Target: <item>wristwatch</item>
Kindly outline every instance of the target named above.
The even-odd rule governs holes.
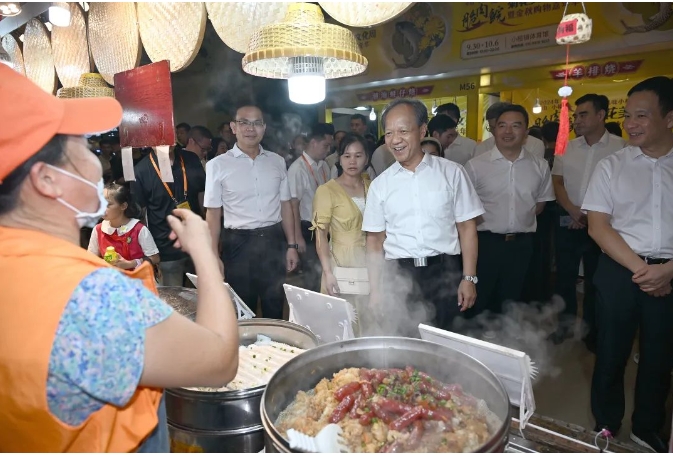
[[[288,244],[288,248],[291,248],[298,249],[298,244]]]
[[[471,282],[476,285],[478,282],[478,277],[476,276],[463,276],[463,280],[465,280]]]

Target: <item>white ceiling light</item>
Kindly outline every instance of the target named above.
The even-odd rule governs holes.
[[[360,110],[364,111],[368,110],[368,107],[366,106],[359,106],[354,108],[356,110]]]
[[[289,98],[294,102],[302,104],[313,104],[323,101],[325,97],[325,80],[356,75],[364,72],[367,66],[367,60],[361,53],[352,31],[340,26],[325,23],[323,13],[318,5],[306,3],[292,3],[283,21],[264,26],[253,33],[242,63],[243,70],[250,75],[279,79],[288,79]]]
[[[83,9],[85,13],[86,12],[89,10],[89,6],[88,2],[82,1],[78,2]]]
[[[54,3],[48,10],[49,21],[55,26],[62,27],[66,27],[70,25],[71,19],[71,14],[67,3]]]
[[[437,109],[437,101],[435,100],[433,101],[433,105],[431,111],[431,112],[433,116],[436,115]]]
[[[51,32],[53,28],[53,26],[51,22],[47,21],[44,25],[45,25],[47,29]]]
[[[24,42],[25,37],[24,34],[22,34],[19,36],[19,40],[22,42]]]
[[[369,117],[370,121],[375,121],[377,117],[374,107],[373,109],[373,106],[370,112]]]
[[[323,66],[323,59],[319,57],[291,57],[289,63],[291,68],[288,80],[289,97],[292,102],[299,104],[315,104],[325,100],[326,88]]]
[[[536,102],[533,107],[531,111],[535,114],[540,114],[542,111],[542,107],[540,103],[539,98],[536,98]]]
[[[21,8],[20,4],[16,3],[2,3],[0,6],[0,15],[7,17],[15,16],[21,13]]]

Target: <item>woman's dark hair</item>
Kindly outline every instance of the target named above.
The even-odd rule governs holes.
[[[543,135],[541,127],[537,126],[532,126],[529,128],[528,135],[532,136],[540,140],[543,140]]]
[[[141,214],[141,209],[139,205],[133,201],[130,191],[127,187],[113,183],[106,186],[107,191],[118,205],[127,204],[127,208],[123,212],[124,216],[128,218],[140,218]]]
[[[56,135],[34,155],[14,170],[5,178],[0,183],[0,216],[8,213],[15,209],[18,203],[20,190],[24,182],[29,175],[34,164],[41,162],[52,165],[57,165],[63,163],[65,159],[65,146],[68,136],[66,135]]]
[[[367,157],[367,162],[363,170],[367,169],[371,164],[371,153],[369,150],[369,145],[366,139],[358,134],[354,133],[348,133],[342,140],[339,147],[337,151],[339,158],[335,165],[338,172],[338,176],[342,176],[343,170],[340,164],[340,159],[343,155],[349,146],[355,143],[360,143]]]

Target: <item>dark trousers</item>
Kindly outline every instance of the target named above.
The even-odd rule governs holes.
[[[304,288],[310,290],[317,292],[320,292],[320,288],[322,269],[316,250],[316,238],[317,233],[308,229],[312,226],[311,222],[301,220],[301,225],[302,235],[306,244],[306,252],[301,255],[302,279],[304,284]]]
[[[258,297],[261,301],[262,317],[282,320],[284,296],[282,285],[286,277],[286,261],[287,243],[280,223],[269,227],[252,230],[226,229],[224,234],[222,250],[222,258],[225,268],[225,279],[246,304],[252,309],[256,310]]]
[[[426,323],[445,330],[451,330],[453,319],[461,312],[458,303],[457,292],[462,276],[462,263],[459,256],[441,255],[441,259],[430,259],[429,265],[421,267],[414,266],[413,259],[395,260],[386,261],[383,278],[384,287],[383,302],[384,314],[375,315],[384,328],[382,335],[419,336],[418,323]]]
[[[545,204],[544,210],[537,217],[537,229],[533,237],[533,251],[522,296],[523,301],[530,302],[534,301],[539,302],[550,301],[552,290],[551,280],[552,268],[552,233],[554,229],[554,220],[556,217],[555,204],[552,200]]]
[[[475,315],[487,310],[495,314],[502,313],[503,303],[507,301],[520,301],[533,251],[533,233],[517,234],[510,236],[483,231],[478,231],[478,250],[477,273],[478,278],[477,289],[477,299],[474,310],[470,316]]]
[[[596,359],[592,381],[591,396],[592,411],[598,425],[607,426],[614,432],[619,428],[625,411],[624,380],[625,367],[630,355],[636,332],[640,327],[639,350],[640,354],[635,393],[635,406],[631,425],[636,432],[660,431],[665,421],[665,404],[670,387],[673,364],[673,294],[659,298],[650,296],[632,282],[632,273],[603,253],[599,259],[594,279],[597,293],[597,313],[598,333]]]
[[[560,226],[560,220],[555,221],[556,269],[556,292],[565,302],[565,308],[559,319],[559,329],[565,331],[573,330],[578,310],[577,295],[577,281],[580,262],[583,259],[584,281],[583,314],[583,320],[588,331],[586,336],[590,339],[595,339],[596,327],[596,294],[593,279],[601,252],[600,247],[588,236],[588,229],[575,230]],[[560,216],[568,215],[563,209],[559,210]]]

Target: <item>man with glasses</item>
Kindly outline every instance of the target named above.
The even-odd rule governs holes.
[[[485,212],[477,223],[479,254],[477,269],[478,274],[476,311],[480,312],[487,309],[496,314],[501,313],[503,302],[520,300],[533,250],[533,238],[537,228],[536,217],[543,209],[546,202],[554,200],[549,165],[544,159],[529,152],[524,146],[528,132],[528,114],[522,106],[510,104],[502,107],[496,120],[493,130],[495,145],[490,151],[469,161],[465,168],[483,205]]]
[[[205,169],[206,158],[212,147],[213,134],[206,127],[200,126],[194,126],[189,130],[187,142],[184,149],[193,153],[198,157]]]
[[[204,204],[208,209],[206,219],[210,229],[213,250],[218,253],[223,214],[224,228],[221,258],[226,280],[247,305],[255,309],[260,298],[263,318],[282,319],[284,297],[282,287],[287,272],[296,269],[299,260],[295,235],[291,197],[285,161],[280,155],[263,149],[260,144],[264,136],[266,126],[260,108],[248,105],[238,109],[231,128],[236,137],[236,144],[232,149],[208,162],[206,166],[206,186]]]
[[[486,112],[486,119],[489,125],[489,131],[492,135],[491,137],[477,144],[474,155],[476,157],[492,150],[496,143],[495,138],[496,121],[503,109],[511,105],[511,103],[505,102],[496,102],[489,107]],[[523,145],[525,149],[537,157],[544,158],[545,152],[544,142],[532,136],[527,136]]]

